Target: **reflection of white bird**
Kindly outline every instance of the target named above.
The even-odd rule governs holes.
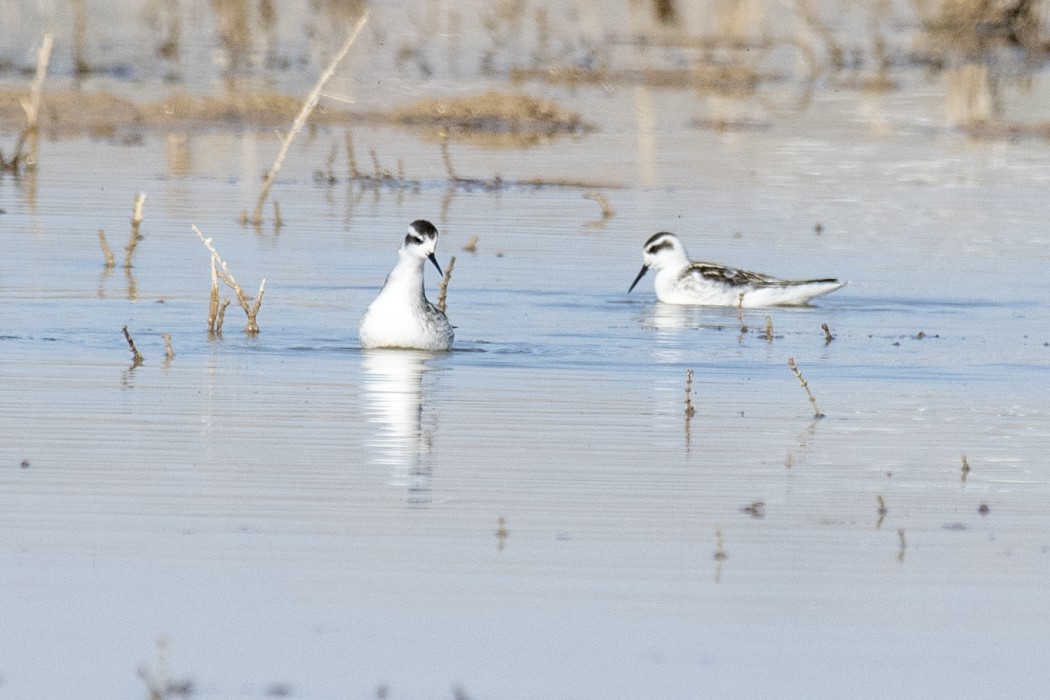
[[[423,377],[426,371],[426,360],[431,357],[428,353],[416,351],[382,351],[364,353],[363,364],[367,419],[378,428],[371,432],[369,443],[377,463],[389,466],[392,483],[409,486],[414,501],[422,502],[429,487],[429,474],[430,430],[424,429],[424,396]]]
[[[628,291],[632,290],[651,267],[657,271],[654,286],[657,297],[662,303],[687,305],[732,306],[740,304],[746,307],[785,305],[805,305],[812,299],[835,291],[848,283],[836,279],[784,280],[763,274],[736,269],[715,263],[690,261],[683,245],[673,233],[661,232],[649,238],[643,246],[643,266]]]
[[[418,220],[410,224],[402,246],[399,250],[399,260],[388,276],[380,293],[367,309],[360,323],[359,336],[362,348],[405,348],[438,351],[450,350],[455,333],[445,314],[428,301],[425,296],[423,270],[425,262],[429,259],[440,273],[441,269],[434,254],[438,233],[437,229],[428,221]]]

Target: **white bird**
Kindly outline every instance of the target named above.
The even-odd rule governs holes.
[[[633,289],[651,267],[656,271],[654,285],[657,298],[664,303],[686,305],[733,306],[757,307],[781,305],[805,305],[812,299],[835,291],[848,283],[837,279],[785,280],[764,274],[742,270],[715,263],[690,261],[683,245],[673,233],[659,232],[649,238],[643,246],[643,266],[628,291]]]
[[[441,269],[434,254],[439,231],[427,220],[416,220],[409,225],[403,244],[399,250],[399,260],[388,276],[380,293],[367,309],[360,323],[359,337],[362,348],[400,348],[439,351],[450,350],[455,333],[445,314],[426,299],[424,288],[424,264],[429,259],[441,273]]]

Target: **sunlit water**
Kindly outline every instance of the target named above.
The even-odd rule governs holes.
[[[439,148],[400,130],[356,129],[354,141],[422,183],[404,192],[313,180],[343,132],[323,129],[298,141],[274,190],[285,225],[255,231],[238,223],[277,147],[270,134],[220,133],[149,137],[138,147],[88,139],[45,141],[35,181],[0,179],[0,679],[0,694],[16,697],[142,697],[139,665],[156,666],[156,641],[165,638],[171,678],[192,680],[198,697],[371,697],[385,684],[394,698],[447,697],[455,687],[476,698],[1038,696],[1048,683],[1050,536],[1047,398],[1050,327],[1046,314],[1045,147],[1032,142],[976,144],[938,127],[933,102],[918,89],[910,96],[821,96],[809,111],[757,132],[720,134],[688,128],[691,109],[674,93],[652,92],[652,114],[641,120],[637,94],[576,95],[576,106],[605,129],[522,153],[451,146],[460,175],[517,179],[546,175],[602,181],[616,215],[598,228],[599,208],[574,188],[447,189]],[[439,259],[457,256],[447,301],[458,339],[451,354],[360,351],[356,325],[393,263],[406,224],[422,216],[439,225]],[[840,276],[852,284],[808,309],[681,309],[656,303],[649,278],[628,295],[646,237],[661,228],[678,232],[693,256],[791,277]],[[208,234],[247,290],[268,279],[257,338],[247,338],[236,301],[228,310],[222,339],[207,338],[208,256],[190,224]],[[146,216],[129,271],[123,265],[133,195],[147,191]],[[134,369],[120,327],[127,325],[146,361]],[[818,419],[787,358],[794,358],[825,417]],[[107,271],[97,242],[102,227],[118,261]],[[693,417],[685,416],[686,374],[691,368]],[[164,332],[171,336],[176,357],[164,360]]]

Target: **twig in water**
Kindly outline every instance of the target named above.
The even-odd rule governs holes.
[[[899,528],[897,531],[899,539],[899,549],[897,559],[900,563],[904,560],[906,545],[905,536],[905,532],[903,528]]]
[[[962,462],[961,475],[961,481],[966,483],[968,475],[971,470],[966,454],[962,454],[961,458]]]
[[[212,305],[217,295],[217,288],[216,277],[224,282],[236,294],[238,302],[246,314],[247,320],[246,333],[251,336],[257,335],[259,331],[257,316],[261,306],[266,282],[265,277],[261,280],[259,291],[253,302],[252,298],[246,294],[240,285],[229,271],[227,262],[223,260],[213,245],[210,238],[206,238],[196,226],[192,224],[192,229],[211,253],[213,261],[213,278]],[[211,317],[209,313],[209,322]]]
[[[501,551],[504,549],[506,540],[508,535],[508,531],[506,527],[505,517],[501,516],[498,519],[498,528],[496,532],[496,536],[498,540],[498,550]]]
[[[748,328],[743,319],[743,302],[745,295],[744,291],[738,294],[738,303],[737,308],[738,314],[738,321],[740,325],[740,333],[744,334],[748,332]]]
[[[601,208],[601,218],[585,225],[591,228],[602,228],[615,215],[615,211],[607,198],[602,192],[586,192],[582,196],[586,199],[596,202]]]
[[[20,101],[26,120],[26,124],[19,136],[10,160],[5,160],[0,153],[0,169],[17,173],[20,164],[24,162],[26,168],[34,168],[37,163],[39,140],[39,116],[43,86],[47,71],[53,46],[53,35],[45,32],[38,54],[38,60],[34,80],[31,85],[29,98]]]
[[[106,269],[111,269],[115,267],[115,257],[107,242],[104,230],[100,228],[98,231],[98,236],[101,249],[104,256],[105,264]]]
[[[695,415],[695,409],[692,400],[693,369],[687,370],[685,388],[685,413],[687,420]]]
[[[260,226],[262,222],[262,209],[271,187],[281,167],[289,149],[292,141],[302,128],[320,99],[323,86],[331,78],[339,64],[349,51],[368,19],[369,13],[367,8],[350,33],[345,43],[320,76],[314,87],[307,97],[290,130],[283,140],[277,156],[265,179],[250,220],[253,225]]]
[[[174,358],[175,354],[172,346],[171,337],[169,333],[163,331],[162,336],[165,347],[165,355],[166,361],[170,363],[170,361]]]
[[[877,495],[877,500],[878,504],[877,515],[878,517],[876,525],[876,530],[880,529],[888,512],[884,499],[882,495]]]
[[[134,199],[133,214],[131,221],[131,230],[128,242],[125,247],[125,253],[124,266],[125,270],[129,270],[132,266],[132,258],[138,242],[142,237],[139,230],[143,217],[143,212],[146,195],[145,193],[138,193]]]
[[[229,299],[223,299],[221,304],[218,309],[214,332],[216,336],[221,336],[224,322],[224,318],[226,310],[231,303]]]
[[[716,550],[714,555],[714,559],[720,562],[726,560],[728,557],[724,547],[723,535],[720,529],[716,529]]]
[[[829,327],[827,323],[822,323],[821,327],[825,334],[825,344],[827,345],[831,343],[835,338],[831,333]]]
[[[808,383],[803,377],[795,362],[793,357],[788,357],[788,364],[806,392],[810,402],[813,406],[815,418],[819,419],[826,416],[822,413],[817,405],[815,398],[809,388]]]
[[[771,343],[773,339],[773,325],[771,316],[766,316],[765,331],[763,337],[766,341]]]
[[[132,368],[135,368],[143,363],[143,358],[139,351],[138,351],[126,325],[122,329],[123,334],[129,346],[129,348],[133,355],[133,361]]]
[[[476,253],[478,239],[478,235],[472,235],[468,242],[464,245],[462,249],[466,252],[471,253]]]
[[[275,199],[273,203],[274,205],[274,226],[276,232],[283,226],[283,220],[280,213],[280,209],[279,202]]]
[[[218,318],[220,296],[215,256],[211,256],[210,260],[211,264],[211,270],[212,284],[210,292],[208,319],[209,334],[217,334],[216,325]]]
[[[443,313],[445,313],[447,289],[455,263],[456,257],[452,256],[444,272],[444,275],[441,284],[437,304],[437,308]]]

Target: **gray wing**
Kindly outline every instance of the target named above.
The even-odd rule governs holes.
[[[792,280],[785,280],[770,275],[738,269],[715,263],[697,262],[691,264],[683,274],[688,275],[695,275],[707,281],[732,287],[750,286],[755,288],[788,286],[821,282],[836,282],[836,279]]]

